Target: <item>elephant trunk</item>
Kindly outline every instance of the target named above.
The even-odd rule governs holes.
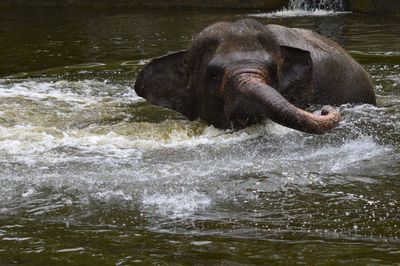
[[[308,133],[317,134],[322,134],[332,129],[337,126],[341,119],[339,112],[330,106],[324,106],[320,115],[313,114],[298,108],[289,102],[277,91],[275,89],[268,85],[269,79],[267,71],[259,70],[254,68],[250,69],[249,68],[245,69],[231,69],[226,80],[230,83],[229,86],[223,86],[223,90],[228,87],[232,88],[240,95],[251,101],[256,102],[264,108],[266,116],[273,121],[284,126]]]

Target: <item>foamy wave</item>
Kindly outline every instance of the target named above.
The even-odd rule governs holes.
[[[87,80],[77,81],[69,81],[63,80],[54,82],[32,81],[25,81],[9,83],[7,80],[0,80],[0,97],[10,98],[11,97],[22,97],[33,100],[39,100],[43,102],[43,100],[54,99],[65,102],[77,104],[93,104],[99,101],[103,100],[107,97],[123,97],[130,100],[137,100],[142,99],[136,95],[131,87],[115,84],[111,84],[106,81]]]
[[[145,209],[150,209],[153,207],[158,214],[179,217],[188,215],[200,209],[203,209],[212,203],[210,198],[204,194],[196,191],[186,191],[181,193],[176,193],[174,192],[170,194],[157,193],[150,195],[146,193],[143,198],[142,203]]]
[[[333,16],[345,14],[349,13],[351,12],[341,12],[333,11],[318,9],[313,10],[293,9],[287,9],[283,8],[285,9],[279,11],[273,12],[263,13],[251,14],[247,15],[253,17],[258,17],[262,18],[264,17],[269,18],[290,17],[314,16]]]
[[[109,156],[126,157],[130,157],[134,154],[138,154],[140,150],[147,149],[182,147],[191,147],[199,145],[226,144],[252,139],[264,134],[263,126],[261,126],[245,131],[227,133],[223,130],[216,129],[212,126],[205,128],[204,132],[199,136],[191,136],[185,129],[173,130],[169,133],[160,131],[158,136],[156,132],[152,132],[150,127],[147,138],[142,131],[137,135],[132,131],[132,135],[122,135],[112,131],[102,134],[91,133],[90,129],[64,131],[39,127],[29,126],[0,127],[0,150],[10,155],[30,155],[46,153],[58,148],[67,147],[72,147],[89,152],[99,152]]]
[[[40,153],[48,150],[54,147],[54,143],[57,139],[52,135],[47,133],[36,129],[30,126],[16,126],[14,127],[0,127],[0,151],[4,151],[10,154],[19,154],[23,153],[25,155]]]
[[[0,126],[0,151],[6,154],[23,156],[48,153],[60,148],[71,147],[85,153],[98,153],[117,158],[137,157],[144,151],[165,148],[188,148],[202,145],[211,146],[216,145],[225,146],[267,136],[269,138],[284,144],[286,140],[290,146],[295,142],[315,138],[271,122],[265,124],[257,125],[238,131],[223,130],[203,125],[196,129],[191,128],[195,126],[191,122],[173,121],[166,120],[160,123],[140,123],[135,122],[128,124],[124,122],[111,126],[109,125],[105,127],[96,125],[79,130],[69,129],[64,130],[30,125],[19,125],[11,127]],[[377,112],[384,113],[386,109],[367,105],[350,108],[343,107],[347,113],[351,112],[352,116],[344,121],[341,126],[345,130],[353,130],[354,119],[355,115],[374,118]]]

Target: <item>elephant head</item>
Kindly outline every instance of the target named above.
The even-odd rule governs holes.
[[[268,118],[282,125],[305,132],[320,134],[332,129],[340,122],[340,115],[336,110],[329,106],[323,108],[320,116],[307,112],[302,109],[313,100],[312,76],[313,72],[313,66],[310,52],[290,47],[280,46],[266,27],[255,20],[245,19],[234,23],[222,22],[210,26],[202,31],[195,39],[189,50],[176,52],[153,60],[141,71],[135,85],[135,91],[151,103],[169,108],[178,111],[190,119],[200,118],[220,128],[242,128]]]

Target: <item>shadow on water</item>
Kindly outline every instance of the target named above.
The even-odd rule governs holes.
[[[0,264],[41,265],[49,263],[79,265],[99,263],[103,265],[162,264],[337,264],[398,263],[400,256],[399,242],[400,114],[400,68],[398,32],[398,17],[349,14],[330,14],[326,16],[280,17],[257,17],[262,22],[312,29],[339,42],[364,66],[372,78],[378,97],[378,107],[342,105],[339,109],[345,118],[336,130],[323,136],[306,135],[268,122],[236,132],[218,130],[199,121],[190,122],[177,113],[147,104],[131,90],[137,74],[150,58],[187,47],[197,32],[214,21],[243,18],[262,11],[184,10],[102,10],[23,9],[19,10],[1,10],[0,31],[0,164]]]

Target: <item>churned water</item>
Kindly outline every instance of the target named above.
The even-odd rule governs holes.
[[[346,48],[369,72],[378,96],[378,107],[344,105],[339,107],[344,119],[334,131],[321,136],[305,134],[271,123],[253,126],[237,132],[219,130],[200,121],[191,122],[175,112],[148,104],[132,90],[139,71],[150,58],[187,47],[195,34],[214,21],[245,17],[258,11],[124,10],[104,11],[39,9],[35,10],[1,10],[0,35],[0,265],[51,265],[214,264],[392,264],[400,262],[400,66],[399,17],[346,14],[318,17],[259,18],[261,22],[308,28],[334,39]]]
[[[319,16],[336,16],[342,14],[347,14],[351,12],[345,11],[345,4],[343,0],[312,0],[314,1],[306,0],[290,0],[288,4],[288,8],[283,8],[280,10],[273,12],[259,12],[249,15],[255,17],[266,17],[273,18],[284,17]]]

